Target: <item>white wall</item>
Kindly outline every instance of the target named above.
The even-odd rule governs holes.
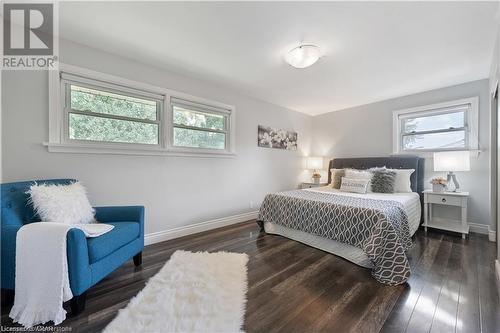
[[[498,116],[496,108],[494,104],[493,96],[499,77],[499,70],[498,66],[499,62],[499,44],[500,32],[497,36],[493,54],[491,68],[489,78],[490,106],[490,128],[491,133],[490,140],[491,152],[490,156],[491,176],[491,181],[490,185],[491,191],[491,220],[490,225],[492,230],[497,230],[497,214],[498,210],[497,205],[498,196],[497,191],[498,169],[498,162],[497,164],[498,156]]]
[[[492,210],[492,216],[491,220],[492,228],[497,229],[497,258],[500,258],[500,231],[499,204],[498,181],[500,178],[500,173],[498,160],[500,156],[500,147],[498,143],[499,139],[498,135],[499,129],[499,115],[495,105],[491,104],[491,142],[492,152],[491,156],[492,178],[491,186],[492,194],[491,202]],[[497,35],[493,55],[489,79],[490,89],[490,94],[493,94],[500,78],[500,7],[497,16]],[[498,272],[499,265],[497,267],[498,278],[500,279],[500,272]]]
[[[293,188],[305,177],[302,156],[309,154],[312,140],[315,154],[329,157],[382,156],[392,154],[392,111],[417,106],[474,96],[480,96],[480,142],[482,151],[478,158],[472,160],[472,172],[458,174],[463,188],[471,192],[469,216],[470,222],[486,225],[490,224],[490,148],[490,127],[488,79],[394,99],[312,117],[242,95],[225,87],[183,76],[62,40],[60,53],[62,62],[184,92],[237,106],[237,156],[233,158],[207,158],[51,153],[41,143],[48,140],[48,98],[47,73],[40,71],[3,71],[2,76],[2,182],[65,177],[81,179],[87,186],[93,205],[116,205],[139,204],[146,206],[146,233],[156,232],[250,211],[250,201],[259,204],[266,193]],[[295,152],[258,148],[256,142],[257,124],[261,124],[298,131],[299,135],[299,150]],[[434,176],[431,159],[427,159],[426,181]]]
[[[497,203],[498,197],[497,192],[498,170],[498,147],[497,143],[498,139],[497,130],[498,117],[496,107],[494,106],[494,102],[493,95],[489,95],[491,96],[490,117],[490,145],[491,149],[490,156],[490,173],[491,177],[490,186],[490,194],[491,192],[490,201],[491,212],[490,217],[490,230],[497,230],[496,222],[497,220]]]
[[[84,182],[88,189],[92,205],[132,205],[137,204],[146,206],[146,233],[157,232],[212,219],[250,211],[250,201],[260,203],[266,193],[297,187],[303,172],[301,156],[309,152],[311,117],[242,95],[218,85],[193,79],[67,42],[60,41],[60,57],[63,62],[171,89],[237,106],[236,132],[236,158],[209,158],[51,153],[41,143],[48,140],[48,82],[47,73],[42,71],[4,71],[2,78],[2,181],[7,182],[35,179],[60,178],[75,178]],[[257,128],[259,124],[297,131],[299,136],[299,150],[295,152],[257,147]]]
[[[346,157],[387,156],[393,153],[392,138],[393,132],[392,111],[475,96],[479,96],[479,137],[481,153],[478,158],[471,159],[471,172],[457,173],[462,189],[471,193],[468,218],[470,222],[490,226],[490,196],[489,192],[490,180],[490,127],[488,79],[407,96],[329,113],[313,117],[313,140],[314,154],[332,157]],[[432,158],[426,158],[425,186],[430,187],[428,181],[438,174],[433,172],[433,163]]]

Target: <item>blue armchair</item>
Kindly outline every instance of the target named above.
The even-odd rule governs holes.
[[[70,286],[74,296],[71,302],[71,309],[73,314],[78,314],[84,309],[87,290],[132,257],[136,266],[140,266],[142,262],[142,251],[144,247],[144,206],[125,206],[121,207],[95,207],[97,221],[114,225],[114,229],[98,238],[87,238],[80,229],[70,229],[67,235],[67,252]],[[0,184],[1,198],[1,288],[7,291],[15,290],[15,266],[16,232],[25,224],[40,221],[29,202],[26,192],[35,181]],[[38,180],[37,183],[58,184],[68,184],[75,180],[67,179],[55,179],[53,180]]]

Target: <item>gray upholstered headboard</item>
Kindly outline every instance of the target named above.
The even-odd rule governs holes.
[[[425,159],[415,156],[404,155],[406,156],[377,157],[359,158],[337,158],[330,161],[328,171],[328,182],[331,183],[331,174],[329,170],[333,168],[341,169],[343,168],[368,169],[374,167],[381,167],[386,166],[387,168],[398,169],[413,169],[417,170],[410,177],[412,191],[418,193],[422,198],[422,193],[424,189],[424,167]]]

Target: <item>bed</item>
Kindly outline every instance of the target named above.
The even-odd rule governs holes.
[[[412,192],[387,194],[379,193],[360,194],[341,192],[328,186],[310,189],[280,192],[267,195],[261,207],[258,220],[266,233],[280,235],[298,241],[344,258],[358,265],[371,269],[375,279],[384,284],[395,285],[405,283],[410,274],[410,269],[405,251],[411,247],[411,238],[420,225],[422,213],[422,203],[424,159],[414,156],[398,156],[396,157],[350,158],[332,159],[329,164],[329,169],[354,168],[360,170],[384,166],[395,169],[416,169],[410,178]],[[332,182],[330,172],[328,182]]]

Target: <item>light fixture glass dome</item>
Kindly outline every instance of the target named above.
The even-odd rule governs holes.
[[[320,51],[318,46],[312,45],[301,45],[289,51],[287,55],[286,60],[290,65],[296,68],[305,68],[310,66],[314,64],[320,57]]]

